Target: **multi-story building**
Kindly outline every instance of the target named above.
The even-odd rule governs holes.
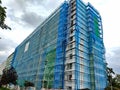
[[[5,69],[6,65],[6,61],[5,61],[1,63],[0,66],[0,77],[3,73],[3,69]]]
[[[8,69],[11,68],[12,61],[14,54],[13,52],[11,55],[9,55],[6,61],[6,66],[4,67]]]
[[[14,54],[13,52],[12,54],[8,56],[8,57],[5,61],[0,64],[0,75],[4,74],[3,73],[3,70],[6,69],[6,70],[11,68],[13,58]]]
[[[58,90],[62,89],[63,90],[80,90],[84,89],[95,90],[103,90],[106,86],[106,75],[105,52],[103,40],[103,33],[101,17],[99,13],[90,3],[86,4],[84,3],[80,0],[69,0],[71,1],[66,1],[45,20],[41,25],[36,28],[34,32],[27,37],[15,50],[13,59],[12,64],[16,69],[18,74],[18,83],[22,86],[25,81],[30,81],[34,83],[37,90],[41,90],[44,89],[49,90],[53,89]]]

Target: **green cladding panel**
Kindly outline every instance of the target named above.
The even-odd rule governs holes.
[[[46,56],[45,67],[43,79],[44,82],[43,85],[44,88],[50,88],[48,89],[52,88],[53,84],[54,74],[54,67],[56,55],[56,49],[53,50],[49,51],[51,52],[48,52]]]
[[[99,37],[100,36],[99,27],[99,22],[95,16],[94,19],[94,25],[96,37],[97,35]]]

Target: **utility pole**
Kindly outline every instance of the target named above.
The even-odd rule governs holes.
[[[111,90],[113,90],[112,85],[112,74],[110,72],[110,80],[111,86]]]
[[[111,90],[113,90],[112,85],[112,74],[111,77]]]

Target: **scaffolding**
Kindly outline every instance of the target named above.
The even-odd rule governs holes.
[[[68,11],[68,3],[66,2],[61,6],[60,13],[59,21],[58,34],[57,42],[56,55],[55,65],[54,74],[54,89],[64,89],[64,69],[65,55],[66,46],[67,32],[67,17],[68,13],[67,15]]]
[[[90,3],[86,6],[81,0],[71,0],[68,2],[66,1],[51,15],[39,26],[37,27],[35,31],[22,42],[15,50],[13,59],[12,64],[15,68],[18,73],[18,83],[20,86],[24,86],[24,82],[27,81],[33,82],[35,84],[36,90],[68,90],[66,89],[78,90],[87,88],[91,90],[105,90],[103,89],[106,85],[106,73],[104,68],[106,68],[105,62],[105,58],[104,56],[105,52],[103,40],[103,35],[101,18],[99,14]]]
[[[87,25],[86,20],[87,22],[86,12],[85,14],[86,10],[86,7],[81,0],[76,0],[76,22],[75,31],[76,29],[75,33],[76,47],[75,53],[76,57],[75,60],[76,58],[75,67],[76,71],[75,72],[75,90],[79,90],[87,88],[90,89],[90,77],[89,62],[90,64],[89,56],[89,52],[88,50],[89,46],[88,42],[89,44],[89,40],[88,38],[89,34],[88,32]]]
[[[64,69],[65,53],[66,43],[67,25],[67,12],[68,4],[67,2],[63,2],[65,3],[63,4],[44,22],[39,26],[37,27],[35,31],[22,42],[15,50],[14,59],[13,57],[12,64],[18,73],[18,84],[22,87],[24,86],[24,82],[27,81],[33,82],[34,83],[37,90],[44,89],[63,89],[64,85]]]
[[[103,34],[101,22],[101,18],[99,14],[90,3],[88,3],[87,16],[88,14],[87,20],[88,18],[89,32],[89,49],[90,55],[89,53],[90,57],[90,71],[91,85],[91,89],[94,90],[104,90],[104,89],[106,86],[106,74],[105,67],[104,69],[106,62],[105,64],[105,59],[104,55],[105,53],[103,41]]]

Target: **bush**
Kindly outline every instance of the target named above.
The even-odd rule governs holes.
[[[32,82],[26,81],[25,80],[24,86],[26,87],[30,87],[28,86],[34,87],[34,84]]]
[[[0,82],[0,87],[2,85],[6,85],[10,83],[14,84],[15,85],[18,83],[16,81],[18,77],[16,70],[12,67],[9,69],[5,69],[3,70],[3,74],[2,74]]]
[[[105,90],[111,90],[111,89],[110,85],[109,87],[106,87]],[[119,88],[115,87],[113,87],[113,90],[120,90]]]

